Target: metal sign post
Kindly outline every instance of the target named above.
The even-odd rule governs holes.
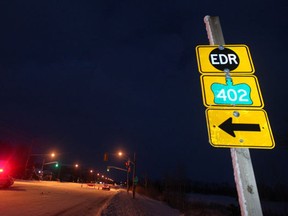
[[[259,197],[255,178],[251,159],[249,149],[245,148],[231,148],[231,154],[234,172],[234,176],[236,184],[238,194],[238,198],[242,216],[261,216],[263,215]],[[204,21],[206,25],[206,29],[210,45],[224,45],[225,43],[222,31],[220,22],[219,17],[215,17],[205,16]]]

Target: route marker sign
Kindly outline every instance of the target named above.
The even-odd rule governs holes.
[[[244,109],[216,109],[208,108],[206,111],[206,116],[208,132],[209,140],[210,144],[215,147],[226,147],[235,148],[233,147],[271,149],[275,146],[274,140],[268,118],[267,114],[264,110],[258,109],[242,110]]]
[[[247,74],[247,73],[251,74],[255,72],[255,71],[251,56],[249,49],[246,45],[238,44],[240,45],[223,45],[219,46],[209,45],[200,45],[196,47],[196,54],[199,72],[202,73],[223,73],[223,71],[228,69],[232,73],[243,73]]]
[[[201,84],[203,104],[207,107],[213,106],[214,107],[228,107],[247,108],[251,109],[256,108],[263,108],[264,104],[258,81],[257,77],[252,75],[248,76],[233,75],[229,80],[223,75],[202,75],[200,78]]]

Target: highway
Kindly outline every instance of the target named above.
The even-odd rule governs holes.
[[[117,192],[116,190],[105,191],[94,187],[89,187],[85,184],[82,185],[78,183],[67,183],[43,181],[15,181],[14,185],[9,189],[0,189],[0,208],[1,216],[41,216],[56,216],[81,215],[90,216],[100,215],[101,210],[105,208],[108,202]]]

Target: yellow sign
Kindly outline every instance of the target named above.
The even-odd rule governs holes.
[[[249,73],[251,74],[255,72],[254,66],[252,60],[249,49],[246,45],[239,44],[241,45],[223,45],[219,46],[205,45],[200,45],[196,47],[196,54],[199,72],[202,73],[223,73],[224,70],[228,70],[232,73]]]
[[[248,110],[238,109],[206,109],[206,116],[209,139],[212,146],[217,147],[224,147],[233,148],[237,147],[248,148],[271,149],[275,146],[274,140],[270,126],[267,114],[264,110],[259,109],[259,110],[253,109]]]
[[[200,79],[201,79],[202,96],[204,105],[207,107],[213,106],[218,107],[224,107],[251,108],[263,108],[264,104],[261,93],[257,77],[252,75],[250,76],[241,76],[233,75],[230,79],[226,79],[224,75],[202,75]]]

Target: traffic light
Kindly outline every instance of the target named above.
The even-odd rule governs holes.
[[[108,161],[108,153],[104,153],[104,161]]]
[[[127,169],[130,167],[130,161],[126,161],[128,162],[125,162],[125,165]]]
[[[129,159],[126,163],[125,161],[125,166],[127,170],[128,174],[131,170],[130,161]]]
[[[55,167],[58,168],[59,164],[57,163],[56,162]]]

